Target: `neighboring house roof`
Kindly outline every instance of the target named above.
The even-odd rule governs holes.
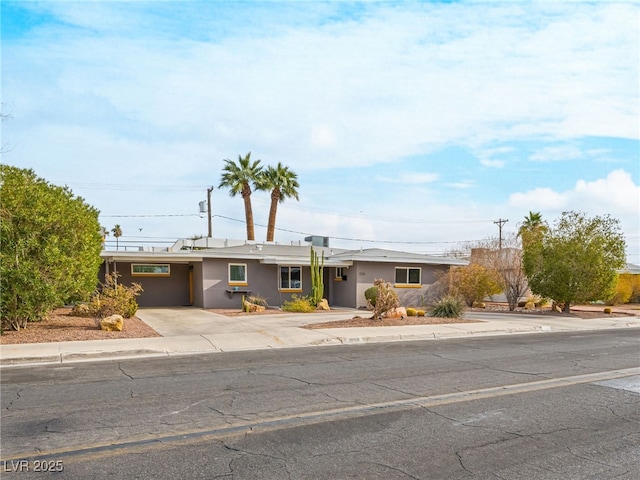
[[[620,272],[622,273],[635,274],[640,274],[640,266],[634,264],[628,263],[627,263],[625,268]]]
[[[434,265],[468,265],[469,261],[447,257],[433,256],[423,254],[381,249],[373,248],[375,249],[347,250],[334,254],[332,258],[340,258],[355,261],[381,262],[392,263],[417,263]]]
[[[183,243],[177,242],[174,247],[178,245],[183,249],[175,250],[171,248],[164,251],[102,251],[102,257],[111,261],[156,262],[178,262],[201,261],[205,258],[220,258],[234,260],[256,259],[265,264],[290,265],[310,265],[310,245],[263,244],[249,243],[239,244],[235,242],[215,243],[221,246],[199,247],[188,247]],[[466,260],[390,250],[378,249],[350,250],[315,246],[314,249],[321,258],[324,252],[324,266],[329,267],[344,267],[353,265],[353,261],[380,262],[400,264],[404,263],[438,265],[468,265]]]

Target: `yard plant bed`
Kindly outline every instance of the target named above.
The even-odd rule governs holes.
[[[29,322],[27,328],[19,331],[5,330],[0,337],[0,344],[4,345],[11,344],[42,343],[73,341],[157,337],[162,336],[137,317],[132,317],[124,320],[124,327],[122,332],[109,332],[101,330],[93,318],[70,316],[71,308],[60,308],[51,313],[48,318],[39,322]]]
[[[125,319],[123,332],[108,332],[100,330],[93,318],[70,316],[70,308],[61,308],[56,310],[46,319],[40,322],[30,322],[26,328],[19,331],[4,331],[0,338],[0,345],[112,339],[160,337],[158,333],[137,317]],[[472,319],[456,319],[433,317],[415,317],[372,319],[369,311],[363,311],[363,316],[358,315],[349,319],[311,324],[303,327],[309,329],[385,326],[426,325],[479,322]],[[517,309],[516,313],[570,317],[581,319],[640,315],[640,305],[615,306],[612,314],[604,314],[601,306],[578,306],[569,314],[553,312],[548,308],[532,311]],[[247,317],[274,314],[305,315],[304,313],[293,313],[270,308],[261,313],[247,313],[237,309],[210,309],[209,311],[232,317]],[[485,311],[509,313],[507,308],[499,305],[488,305],[486,309],[475,311]],[[335,313],[340,310],[333,309],[325,313]],[[470,309],[466,311],[472,314],[475,309]]]
[[[311,329],[340,328],[361,327],[405,326],[416,325],[430,325],[443,324],[466,323],[480,323],[480,320],[456,318],[428,317],[420,317],[416,316],[412,317],[394,317],[378,319],[374,319],[370,317],[361,317],[357,316],[350,319],[327,322],[317,323],[306,325],[302,328]]]

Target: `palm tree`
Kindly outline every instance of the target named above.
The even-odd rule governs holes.
[[[521,224],[517,236],[522,238],[523,243],[527,243],[528,241],[538,239],[547,229],[547,227],[541,216],[540,212],[534,212],[530,211],[529,214]]]
[[[299,201],[298,191],[299,185],[297,178],[297,174],[279,162],[276,167],[269,166],[260,177],[257,187],[261,190],[271,191],[271,201],[268,221],[267,236],[266,241],[272,242],[274,237],[277,209],[277,205],[288,198],[294,198]]]
[[[219,188],[229,188],[231,197],[235,197],[239,193],[242,197],[244,202],[247,233],[247,240],[255,240],[253,216],[251,202],[251,184],[256,185],[262,172],[262,167],[259,159],[252,162],[250,158],[251,152],[248,152],[244,158],[239,155],[237,163],[228,159],[224,159],[225,165],[224,165]]]
[[[118,224],[116,224],[112,229],[111,231],[116,239],[116,241],[117,251],[119,248],[119,237],[122,236],[122,230],[120,225]]]

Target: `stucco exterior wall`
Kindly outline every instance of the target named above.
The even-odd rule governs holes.
[[[353,270],[357,283],[353,300],[354,304],[344,306],[352,306],[356,308],[366,307],[367,303],[363,293],[372,286],[375,280],[380,278],[391,284],[398,295],[400,302],[402,306],[421,306],[423,300],[427,295],[429,289],[436,280],[438,271],[447,271],[449,267],[446,265],[428,265],[405,263],[396,264],[392,263],[358,262],[354,262],[354,264],[349,270]],[[421,268],[421,286],[399,287],[394,287],[396,267]]]
[[[355,271],[352,266],[344,270],[346,276],[346,280],[335,280],[336,271],[335,267],[325,268],[325,290],[328,285],[329,295],[327,298],[331,306],[338,306],[354,308],[356,307],[355,300],[355,295],[357,282],[356,280]]]
[[[166,277],[142,276],[133,276],[131,273],[131,263],[145,263],[143,262],[118,262],[109,264],[109,272],[113,273],[114,265],[120,276],[118,282],[128,286],[135,282],[141,284],[144,290],[137,299],[139,307],[158,306],[180,306],[189,305],[189,264],[170,264],[170,275]],[[104,279],[104,265],[103,263],[101,278],[102,282]]]
[[[203,259],[202,270],[204,298],[203,304],[204,308],[241,308],[242,295],[258,295],[265,298],[270,306],[279,307],[286,301],[290,300],[294,294],[299,296],[308,294],[311,290],[311,280],[309,267],[302,267],[302,290],[294,292],[279,291],[279,265],[263,264],[256,260]],[[238,293],[229,293],[228,290],[234,290],[234,285],[229,284],[229,264],[245,264],[247,268],[247,286],[238,286]]]

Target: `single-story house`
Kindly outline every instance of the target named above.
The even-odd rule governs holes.
[[[265,298],[270,306],[280,306],[294,295],[307,295],[311,289],[311,244],[290,245],[286,244],[245,242],[206,238],[198,240],[180,240],[171,247],[160,250],[132,250],[102,251],[101,281],[106,273],[118,272],[120,282],[126,285],[136,282],[141,284],[144,290],[138,299],[139,306],[174,306],[191,305],[203,308],[240,308],[242,296],[258,295]],[[374,280],[380,278],[390,283],[397,292],[403,305],[420,305],[420,299],[437,279],[437,272],[446,271],[453,265],[467,265],[465,260],[379,249],[352,250],[313,246],[319,257],[324,256],[324,296],[332,306],[353,307],[367,306],[364,291],[373,285]]]

